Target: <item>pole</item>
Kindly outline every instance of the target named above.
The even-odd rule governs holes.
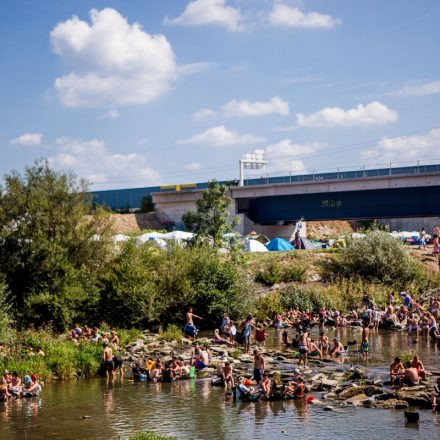
[[[243,160],[240,160],[239,163],[239,186],[243,187],[244,185],[244,167]]]

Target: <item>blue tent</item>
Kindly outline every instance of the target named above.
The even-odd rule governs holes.
[[[289,251],[294,249],[294,247],[286,240],[282,238],[274,238],[267,244],[266,245],[267,249],[271,251]]]

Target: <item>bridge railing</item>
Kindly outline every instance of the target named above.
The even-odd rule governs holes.
[[[309,170],[276,172],[269,170],[265,173],[256,175],[255,171],[251,177],[248,172],[248,176],[244,181],[244,185],[248,186],[265,184],[288,183],[334,180],[348,180],[376,177],[422,174],[440,173],[440,164],[429,161],[419,161],[415,162],[397,162],[385,164],[364,165],[356,167],[344,167],[320,168]]]

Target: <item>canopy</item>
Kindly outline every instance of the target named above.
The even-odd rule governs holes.
[[[268,252],[268,250],[265,245],[264,245],[257,240],[253,239],[247,239],[245,243],[245,251],[248,252]]]
[[[294,249],[294,247],[286,240],[282,238],[274,238],[267,244],[266,245],[267,249],[271,251],[289,251]]]
[[[116,242],[127,241],[131,239],[132,237],[122,234],[118,234],[114,236],[113,237],[113,241]]]
[[[163,236],[159,237],[165,240],[191,240],[194,236],[194,234],[189,232],[181,231],[177,230],[161,235]]]
[[[149,232],[147,233],[146,233],[137,237],[137,238],[140,242],[144,243],[150,240],[154,240],[158,238],[159,238],[163,239],[165,234],[157,232]]]

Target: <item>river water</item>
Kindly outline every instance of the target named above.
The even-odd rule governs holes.
[[[222,389],[211,385],[209,380],[182,381],[171,384],[157,384],[135,383],[127,377],[121,382],[119,377],[113,385],[101,379],[52,383],[46,385],[39,399],[26,399],[0,404],[0,440],[25,439],[33,440],[54,439],[101,439],[126,438],[132,431],[149,430],[186,439],[288,439],[298,438],[359,440],[364,439],[427,439],[434,440],[440,438],[440,415],[435,415],[427,410],[420,411],[421,423],[415,427],[405,426],[403,411],[356,408],[346,408],[333,412],[324,411],[322,407],[298,401],[243,403],[235,403],[226,398]],[[371,337],[370,358],[366,363],[352,350],[347,361],[363,366],[374,376],[385,377],[391,359],[403,349],[415,348],[428,368],[440,370],[438,347],[422,338],[416,343],[405,335],[397,332],[381,332]],[[344,329],[337,332],[343,341],[359,339],[358,330]],[[267,345],[275,347],[280,345],[279,335],[271,331]]]

